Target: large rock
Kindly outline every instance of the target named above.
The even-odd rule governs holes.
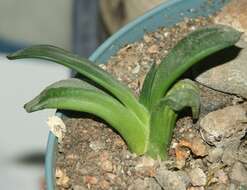
[[[164,169],[160,169],[157,171],[157,175],[156,173],[155,178],[162,187],[163,189],[168,190],[186,190],[186,189],[190,182],[189,178],[185,172],[181,172],[171,171]]]
[[[224,92],[238,95],[247,98],[247,60],[247,46],[246,48],[241,50],[237,57],[230,61],[220,65],[211,67],[210,69],[204,71],[196,77],[196,81],[197,81],[211,88]]]
[[[232,182],[236,182],[240,183],[244,185],[247,185],[247,171],[243,164],[239,162],[237,162],[233,165],[230,175],[230,179],[231,177]]]
[[[210,113],[200,120],[200,131],[201,135],[205,141],[209,144],[215,145],[219,145],[220,146],[224,144],[227,145],[226,141],[238,141],[245,135],[247,127],[246,122],[247,119],[246,114],[246,108],[245,103],[244,105],[240,105],[230,106],[224,108]]]
[[[189,172],[189,176],[191,180],[192,185],[195,186],[202,186],[206,185],[207,179],[206,175],[202,169],[198,168],[195,168],[190,171]]]

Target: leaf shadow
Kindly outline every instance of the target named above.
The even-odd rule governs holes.
[[[209,56],[202,60],[194,66],[191,68],[191,72],[193,79],[197,77],[201,74],[205,72],[214,67],[225,64],[230,61],[235,59],[238,56],[242,49],[238,47],[234,46],[232,46],[217,52]]]

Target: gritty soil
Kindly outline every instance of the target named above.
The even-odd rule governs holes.
[[[58,189],[82,190],[87,189],[120,190],[128,189],[132,190],[137,189],[186,189],[190,190],[217,189],[242,189],[247,188],[236,178],[237,174],[242,176],[247,174],[245,170],[247,166],[246,152],[247,142],[246,138],[241,137],[237,148],[237,152],[228,152],[228,155],[235,154],[242,155],[242,160],[236,159],[230,163],[222,159],[226,149],[224,145],[220,146],[210,143],[203,138],[200,126],[201,118],[211,112],[230,106],[245,105],[244,100],[238,97],[219,92],[198,84],[200,88],[201,100],[201,112],[199,120],[193,121],[189,112],[183,113],[178,119],[169,151],[169,160],[162,162],[153,160],[146,157],[139,157],[129,152],[125,143],[119,135],[110,127],[102,121],[91,116],[70,114],[70,117],[63,118],[67,129],[65,136],[58,147],[56,166],[56,181]],[[194,20],[187,19],[171,28],[162,28],[154,32],[145,34],[142,40],[132,44],[127,45],[109,60],[108,64],[99,66],[111,73],[121,81],[129,86],[138,95],[145,76],[153,63],[160,63],[161,60],[178,41],[190,32],[196,29],[213,23],[212,18],[199,18]],[[243,171],[239,174],[238,169]]]

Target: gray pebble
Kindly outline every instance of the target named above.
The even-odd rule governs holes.
[[[243,106],[239,105],[235,105],[233,106],[229,106],[219,110],[212,112],[211,112],[201,119],[200,124],[200,130],[202,138],[208,143],[214,145],[218,146],[222,144],[223,144],[224,140],[234,135],[236,139],[241,139],[245,134],[245,129],[247,129],[247,125],[244,125],[240,122],[245,122],[247,119],[246,114],[246,110]]]
[[[223,154],[223,149],[221,147],[218,147],[210,149],[208,155],[207,160],[212,163],[218,162],[220,161]]]
[[[206,175],[203,171],[203,170],[199,168],[195,168],[191,170],[190,169],[189,173],[188,173],[191,180],[192,185],[195,186],[202,186],[206,185],[207,179]]]
[[[233,166],[231,171],[230,174],[230,178],[232,182],[237,182],[243,185],[247,185],[247,171],[243,164],[240,162],[236,162]]]
[[[162,187],[163,189],[176,190],[186,190],[186,189],[189,184],[189,179],[187,175],[183,172],[179,172],[171,171],[164,169],[159,169],[156,175],[155,176],[156,179]]]
[[[151,190],[149,189],[156,190],[161,190],[161,188],[159,184],[152,178],[145,178],[144,180],[140,179],[135,180],[133,184],[129,186],[128,190],[141,190],[139,189],[146,190]]]

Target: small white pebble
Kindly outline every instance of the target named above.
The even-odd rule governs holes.
[[[130,170],[128,170],[127,173],[128,176],[131,176],[132,174]]]
[[[60,168],[56,168],[55,172],[55,176],[58,178],[62,177],[64,175],[61,169]]]
[[[191,26],[193,27],[189,27],[191,28],[189,29],[193,31],[197,29],[196,28],[195,26]]]
[[[103,149],[105,146],[105,144],[99,141],[93,141],[91,142],[90,142],[89,146],[92,150],[97,151]]]
[[[175,142],[171,144],[171,148],[176,148],[178,144],[179,143]]]
[[[69,177],[66,175],[67,174],[60,169],[58,167],[55,172],[55,175],[57,179],[57,181],[56,179],[57,185],[61,185],[62,187],[67,188],[69,187],[69,181],[70,181]]]
[[[164,35],[164,37],[168,37],[169,36],[169,32],[165,32]]]
[[[104,64],[99,64],[98,66],[105,70],[106,70],[106,65]]]
[[[113,165],[111,161],[107,160],[104,160],[106,161],[101,162],[101,167],[104,171],[111,172],[113,169]]]
[[[150,43],[152,40],[152,38],[147,35],[143,35],[145,36],[143,38],[146,43]]]
[[[140,65],[138,64],[132,71],[133,74],[137,74],[140,70]]]
[[[64,123],[61,118],[60,118],[56,116],[50,116],[52,117],[48,117],[48,119],[47,123],[50,130],[58,139],[58,142],[61,142],[66,132],[66,127]]]

